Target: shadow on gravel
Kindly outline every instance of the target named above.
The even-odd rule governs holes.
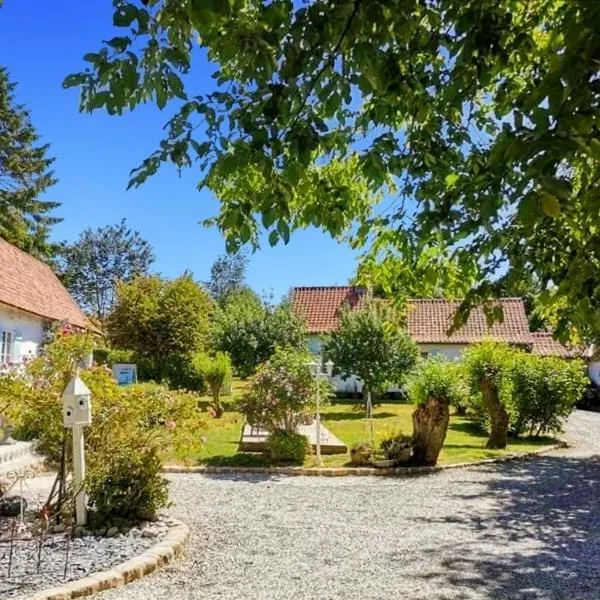
[[[435,582],[439,589],[454,598],[486,597],[492,600],[551,599],[588,600],[600,598],[600,456],[589,458],[545,457],[531,461],[502,463],[485,469],[496,476],[493,480],[482,482],[483,492],[474,494],[452,494],[456,499],[477,500],[469,513],[434,517],[423,517],[422,521],[432,524],[450,523],[473,530],[473,542],[468,544],[442,544],[430,552],[441,558],[443,571],[419,575]]]

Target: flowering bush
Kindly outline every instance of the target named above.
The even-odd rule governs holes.
[[[239,404],[240,411],[244,414],[250,424],[260,426],[272,432],[280,429],[293,433],[302,420],[313,412],[316,384],[308,365],[310,357],[304,352],[288,348],[277,348],[270,360],[262,364],[248,386]]]
[[[106,366],[95,366],[80,370],[80,375],[92,393],[92,424],[85,429],[87,473],[86,483],[89,493],[90,506],[105,519],[144,519],[166,503],[166,495],[160,491],[165,485],[158,456],[167,447],[192,446],[199,443],[197,432],[201,424],[195,395],[172,392],[160,386],[147,384],[119,387]],[[90,340],[84,335],[60,336],[45,349],[45,354],[27,365],[27,378],[0,378],[0,406],[9,400],[8,417],[17,428],[15,436],[37,439],[38,447],[54,464],[60,464],[64,450],[70,458],[70,436],[63,426],[62,407],[62,394],[74,366],[80,364],[83,357],[89,356]]]

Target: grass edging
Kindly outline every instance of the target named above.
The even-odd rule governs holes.
[[[120,587],[149,574],[170,563],[176,558],[181,555],[188,541],[190,533],[188,526],[181,522],[173,520],[175,524],[170,527],[168,532],[162,540],[141,554],[130,559],[105,571],[94,573],[81,579],[35,593],[25,600],[66,600],[94,594],[108,589]]]
[[[465,468],[484,465],[532,458],[551,450],[567,447],[565,442],[560,441],[556,443],[523,453],[513,453],[497,457],[468,462],[443,465],[415,467],[398,467],[386,468],[364,467],[299,467],[291,466],[253,467],[219,466],[205,465],[191,466],[165,465],[162,472],[177,474],[194,473],[217,474],[265,474],[301,476],[407,476],[432,473],[449,469]]]

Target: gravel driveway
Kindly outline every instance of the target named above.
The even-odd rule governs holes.
[[[600,453],[600,414],[577,412],[570,418],[566,436],[575,448],[528,461],[519,461],[468,469],[453,470],[414,478],[334,478],[178,475],[172,477],[173,514],[190,524],[193,534],[186,558],[167,569],[132,585],[102,594],[97,600],[262,599],[480,599],[554,599],[584,600],[600,598],[600,459],[592,456]]]

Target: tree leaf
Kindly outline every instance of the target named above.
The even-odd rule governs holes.
[[[545,214],[551,217],[555,218],[559,216],[561,212],[560,204],[557,198],[552,195],[547,193],[543,193],[541,198],[542,208]]]

